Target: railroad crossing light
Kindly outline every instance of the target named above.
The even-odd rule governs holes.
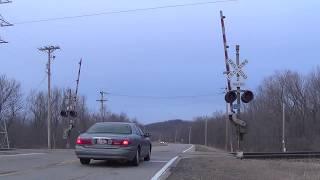
[[[64,117],[68,117],[70,115],[72,117],[77,117],[77,112],[72,110],[70,111],[66,111],[62,110],[60,113],[61,116]]]
[[[61,116],[63,117],[67,117],[68,115],[67,111],[62,110],[60,113]]]
[[[69,111],[70,116],[72,117],[76,117],[77,116],[77,112],[75,111],[71,111],[73,110]]]
[[[254,93],[253,95],[252,91],[247,90],[245,91],[244,92],[241,97],[242,102],[244,103],[248,103],[254,99]]]
[[[234,91],[230,91],[228,92],[227,92],[225,96],[225,100],[227,103],[231,103],[235,101],[237,98],[237,96],[235,92]]]

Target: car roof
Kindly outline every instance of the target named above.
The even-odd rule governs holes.
[[[122,124],[131,125],[135,125],[135,123],[129,122],[98,122],[94,124]]]

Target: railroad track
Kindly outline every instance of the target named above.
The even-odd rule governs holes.
[[[243,159],[282,159],[280,158],[289,159],[310,158],[320,158],[320,152],[318,151],[295,151],[293,152],[242,152],[230,153],[233,155],[238,158]]]

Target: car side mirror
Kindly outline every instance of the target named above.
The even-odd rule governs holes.
[[[144,133],[144,137],[150,137],[152,135],[149,133]]]

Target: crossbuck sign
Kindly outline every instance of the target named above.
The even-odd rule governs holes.
[[[247,75],[242,71],[242,69],[248,62],[247,60],[243,61],[240,65],[236,65],[230,58],[228,61],[228,63],[232,66],[233,70],[234,71],[230,71],[227,75],[227,77],[230,81],[232,77],[237,74],[238,75],[242,77],[243,79],[247,79]]]

